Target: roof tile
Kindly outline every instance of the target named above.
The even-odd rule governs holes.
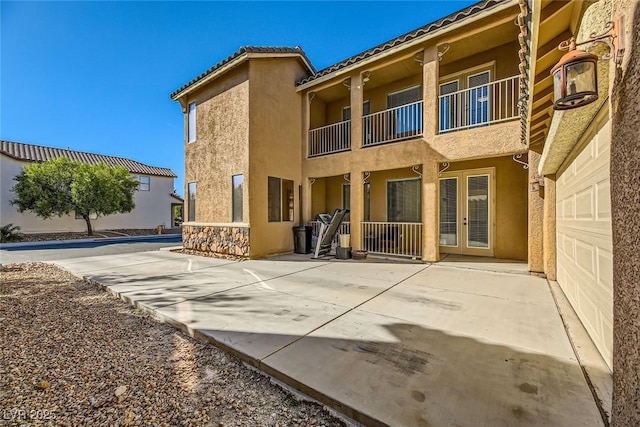
[[[0,140],[0,153],[21,161],[40,162],[60,157],[66,157],[72,160],[92,164],[102,163],[111,166],[122,166],[132,173],[168,177],[176,177],[176,175],[171,169],[159,167],[151,166],[129,159],[119,157],[55,148],[2,140]]]
[[[298,81],[297,84],[301,85],[312,81],[331,73],[347,67],[382,52],[447,26],[499,4],[510,0],[483,0],[462,10],[461,10],[395,38],[323,69],[309,76]]]
[[[249,46],[243,46],[240,49],[199,75],[169,95],[172,99],[181,92],[195,84],[214,72],[235,59],[246,53],[264,53],[268,54],[289,53],[298,54],[302,56],[312,69],[311,71],[315,73],[316,70],[313,67],[310,61],[301,47],[297,46],[293,48],[291,47],[271,47]]]

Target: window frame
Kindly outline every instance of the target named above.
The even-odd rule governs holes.
[[[147,175],[139,175],[138,178],[139,183],[138,186],[138,191],[150,191],[150,179],[151,177]],[[145,179],[148,181],[145,183],[143,183],[143,179]],[[143,184],[146,185],[146,190],[144,187],[143,189]]]
[[[189,103],[187,107],[187,143],[195,143],[197,136],[196,132],[197,126],[196,128],[197,120],[197,105],[195,101]]]
[[[232,198],[231,216],[232,222],[243,222],[244,216],[244,174],[236,174],[232,176],[231,184],[232,188]],[[240,194],[238,200],[236,193],[236,183],[235,179],[240,177],[241,181],[239,185],[240,187]],[[236,216],[236,211],[237,207],[239,210],[239,220]],[[239,206],[235,205],[239,202]]]
[[[386,187],[385,191],[386,203],[386,216],[387,222],[394,223],[422,223],[422,190],[421,186],[422,180],[418,177],[409,177],[411,178],[406,178],[390,179],[386,180]],[[419,198],[417,206],[418,220],[416,221],[394,221],[390,219],[389,210],[390,206],[389,189],[389,183],[396,182],[405,182],[408,181],[416,181],[418,184],[418,191],[417,193]]]
[[[272,176],[267,176],[267,221],[270,223],[274,223],[293,222],[295,215],[295,181],[290,179]],[[278,188],[278,197],[277,204],[279,207],[279,214],[277,219],[271,217],[272,209],[273,204],[271,200],[270,184],[268,183],[272,180],[278,180],[279,183]],[[285,217],[284,200],[284,182],[291,183],[291,197],[292,205],[287,210],[287,214]]]
[[[197,193],[197,181],[187,182],[187,222],[195,222],[196,220]],[[192,189],[192,183],[193,185],[193,192]]]

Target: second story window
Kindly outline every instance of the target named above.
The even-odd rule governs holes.
[[[139,177],[139,181],[138,190],[141,191],[150,191],[150,177],[148,176],[141,176]]]
[[[193,102],[188,105],[188,142],[190,143],[196,141],[196,104],[197,103]]]

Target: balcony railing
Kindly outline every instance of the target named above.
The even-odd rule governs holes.
[[[350,136],[351,128],[351,120],[344,121],[313,129],[309,131],[309,157],[317,156],[340,152],[350,150],[351,146]]]
[[[363,116],[363,146],[369,146],[403,140],[417,137],[423,135],[423,102],[420,101],[408,104]]]
[[[441,133],[497,123],[519,118],[518,106],[519,76],[515,76],[479,86],[439,96],[439,128]]]
[[[422,223],[371,222],[362,222],[362,248],[370,253],[379,254],[402,256],[414,258],[420,258],[422,251]]]

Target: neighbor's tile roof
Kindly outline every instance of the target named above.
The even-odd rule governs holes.
[[[483,0],[464,9],[453,13],[447,16],[407,33],[337,63],[321,70],[297,82],[298,86],[304,84],[336,71],[342,69],[397,46],[410,41],[437,30],[448,26],[452,24],[479,13],[494,6],[510,0]]]
[[[293,48],[291,47],[270,47],[248,46],[244,46],[234,53],[216,64],[181,87],[170,94],[171,99],[172,98],[186,89],[200,81],[217,70],[244,54],[254,53],[265,54],[279,54],[283,53],[298,54],[304,59],[309,66],[312,73],[316,71],[311,63],[311,62],[301,47],[297,46]]]
[[[41,162],[60,157],[66,157],[72,160],[92,164],[102,163],[111,166],[122,166],[132,173],[168,177],[175,177],[177,176],[171,169],[146,165],[142,163],[126,158],[62,149],[8,141],[0,140],[0,153],[21,161],[37,162]]]

